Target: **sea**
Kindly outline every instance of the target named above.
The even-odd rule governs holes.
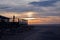
[[[2,34],[2,36],[0,32],[0,34],[1,38],[0,36],[0,40],[60,40],[60,24],[44,24],[40,25],[29,25],[31,29],[30,30],[22,31],[24,32],[20,32],[16,33],[18,32],[11,34],[6,35],[8,34]]]

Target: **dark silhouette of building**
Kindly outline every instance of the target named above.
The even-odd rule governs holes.
[[[0,15],[0,22],[9,22],[9,20],[10,18],[3,16]]]
[[[28,20],[22,19],[20,20],[22,20],[22,24],[28,25]]]

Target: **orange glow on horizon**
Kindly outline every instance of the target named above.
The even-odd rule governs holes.
[[[28,24],[60,24],[60,20],[59,22],[60,19],[59,18],[55,19],[51,18],[35,18],[37,19],[29,20],[28,19]]]
[[[46,16],[45,19],[43,15],[43,17],[41,17],[35,14],[35,12],[21,12],[23,13],[19,12],[21,13],[11,12],[2,12],[4,13],[0,13],[0,15],[6,16],[7,17],[12,18],[14,14],[16,17],[16,18],[28,20],[28,24],[43,24],[56,23],[56,24],[59,23],[60,25],[60,16]]]

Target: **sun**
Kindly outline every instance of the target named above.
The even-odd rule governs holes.
[[[27,14],[27,18],[22,18],[26,20],[31,20],[36,18],[33,18],[34,12],[27,12],[26,16]]]
[[[21,19],[30,20],[36,19],[34,16],[35,12],[27,12],[25,15],[27,16]]]
[[[33,17],[34,12],[28,12],[27,15],[29,18]]]

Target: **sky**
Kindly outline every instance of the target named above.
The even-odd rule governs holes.
[[[28,21],[29,24],[60,24],[60,0],[0,0],[0,15],[7,16],[7,17],[12,17],[14,14],[17,18],[31,18]],[[32,18],[35,18],[35,19],[32,19]],[[30,20],[31,19],[31,20]]]

